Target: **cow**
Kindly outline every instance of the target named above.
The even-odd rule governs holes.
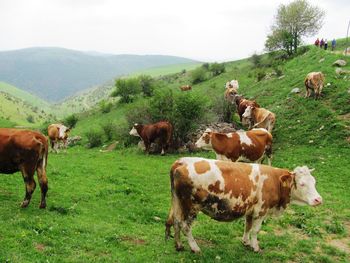
[[[242,121],[242,115],[243,115],[245,111],[248,106],[253,106],[259,108],[260,106],[255,100],[251,101],[246,99],[241,96],[237,95],[234,100],[236,105],[238,115],[239,115],[241,123]]]
[[[185,86],[181,86],[180,89],[182,91],[187,91],[192,90],[192,87],[189,85],[183,85]]]
[[[35,170],[37,173],[38,180],[41,190],[41,195],[40,208],[46,208],[46,194],[48,190],[48,180],[46,174],[46,169],[48,153],[48,143],[45,136],[38,132],[28,130],[4,128],[0,128],[0,173],[11,174],[20,171],[23,177],[25,185],[25,196],[21,206],[24,208],[29,205],[32,195],[36,187],[36,184],[34,178]]]
[[[232,80],[229,82],[227,82],[225,86],[226,88],[224,96],[225,96],[225,99],[231,103],[235,102],[234,101],[235,96],[238,94],[239,85],[237,80]]]
[[[58,153],[58,150],[60,142],[62,142],[64,150],[65,149],[67,148],[68,137],[70,130],[71,129],[62,124],[52,124],[48,126],[48,135],[50,140],[52,151]]]
[[[144,125],[135,123],[133,127],[130,131],[129,134],[133,136],[137,136],[141,138],[143,140],[145,147],[146,152],[149,153],[149,151],[151,143],[155,142],[155,140],[159,139],[160,145],[162,150],[161,153],[163,155],[170,145],[171,143],[173,131],[173,127],[170,122],[165,121],[161,121],[153,124]]]
[[[207,129],[195,144],[197,148],[201,148],[207,150],[214,150],[216,154],[216,158],[219,160],[228,160],[233,162],[240,161],[257,162],[262,163],[266,156],[267,157],[269,166],[271,165],[272,151],[272,135],[266,129],[253,129],[249,131],[242,131],[244,130],[228,133],[221,133],[213,132],[209,129]]]
[[[242,116],[242,123],[244,124],[248,124],[249,128],[249,129],[254,128],[263,128],[267,130],[271,133],[273,129],[275,122],[275,114],[268,110],[264,108],[260,108],[253,106],[248,106]]]
[[[306,88],[306,92],[305,97],[310,97],[311,93],[311,91],[314,91],[315,100],[317,100],[321,95],[322,90],[324,85],[325,78],[323,73],[321,72],[310,72],[312,73],[308,73],[304,81],[304,83]]]
[[[281,215],[290,203],[302,205],[316,206],[322,204],[322,198],[315,188],[315,179],[311,174],[311,170],[307,166],[297,167],[292,171],[258,164],[237,163],[193,157],[185,157],[178,160],[172,165],[170,173],[171,189],[171,207],[165,226],[165,238],[169,238],[172,225],[175,232],[175,248],[179,251],[184,249],[180,239],[181,230],[187,238],[192,252],[199,253],[200,249],[192,235],[191,224],[200,211],[218,221],[228,222],[245,216],[245,227],[242,242],[256,252],[260,251],[257,236],[263,221],[269,214]]]

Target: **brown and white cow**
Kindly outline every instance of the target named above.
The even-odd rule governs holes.
[[[48,151],[48,143],[45,136],[38,132],[27,130],[0,128],[0,173],[11,174],[21,171],[24,181],[26,190],[24,199],[22,203],[23,208],[29,205],[32,195],[36,187],[34,176],[36,170],[41,192],[41,197],[40,208],[46,208],[46,194],[48,190],[48,181],[46,175],[46,170]]]
[[[193,88],[189,85],[183,85],[185,86],[181,86],[180,89],[182,91],[188,91],[192,89]]]
[[[163,155],[171,143],[173,131],[173,127],[170,122],[165,121],[161,121],[153,124],[144,125],[135,123],[129,134],[133,136],[137,136],[141,138],[143,140],[146,150],[147,153],[149,153],[150,145],[158,139],[162,150],[161,153]]]
[[[228,82],[227,82],[225,86],[226,87],[225,94],[225,99],[231,103],[234,103],[235,96],[238,94],[239,84],[237,80],[232,80]]]
[[[293,172],[286,170],[263,165],[227,162],[193,157],[186,157],[178,160],[172,165],[170,173],[172,200],[171,208],[166,223],[165,236],[169,238],[171,225],[175,229],[175,246],[178,251],[183,249],[180,237],[181,229],[187,238],[190,247],[193,252],[198,253],[200,249],[192,235],[191,224],[200,211],[218,221],[228,222],[241,217],[245,216],[245,228],[242,242],[256,252],[260,251],[257,236],[263,221],[269,214],[281,215],[289,203],[304,205],[316,206],[322,203],[322,199],[315,187],[315,179],[311,174],[311,170],[305,166],[295,168]]]
[[[308,73],[304,81],[304,82],[306,89],[306,93],[305,97],[310,97],[311,93],[311,91],[314,91],[316,101],[321,95],[322,89],[323,89],[325,78],[324,79],[324,74],[321,72],[310,72],[312,73]]]
[[[221,133],[213,132],[209,129],[207,129],[195,144],[197,148],[200,148],[208,150],[214,150],[216,154],[217,159],[220,160],[240,161],[257,162],[262,163],[266,155],[268,160],[268,164],[271,165],[272,151],[272,135],[266,129],[253,129],[249,131],[242,131],[244,130],[228,133]]]
[[[70,130],[70,129],[62,124],[52,124],[48,126],[48,135],[50,140],[52,151],[58,152],[59,144],[62,142],[64,150],[65,148],[66,150],[67,146],[68,137]]]
[[[254,128],[263,128],[267,130],[271,133],[273,129],[275,122],[275,114],[268,110],[264,108],[258,108],[254,106],[248,106],[242,116],[242,123],[244,124],[248,124],[249,128],[249,129]]]
[[[243,115],[245,111],[248,106],[251,106],[259,108],[260,106],[255,100],[251,101],[246,99],[241,96],[237,95],[234,100],[236,105],[238,115],[239,115],[241,123],[242,121],[242,115]]]

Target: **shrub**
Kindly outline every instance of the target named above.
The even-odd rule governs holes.
[[[174,105],[175,96],[172,90],[170,89],[165,89],[163,90],[158,90],[150,102],[150,108],[149,108],[152,121],[168,120],[169,121],[173,119]]]
[[[252,63],[254,68],[258,68],[262,66],[261,56],[260,56],[255,53],[251,56],[250,60]]]
[[[153,94],[154,90],[154,86],[155,80],[151,77],[147,75],[143,75],[139,76],[139,81],[142,92],[145,97],[151,97]]]
[[[113,104],[111,102],[107,102],[104,100],[102,100],[99,104],[100,108],[102,113],[107,113],[111,111]]]
[[[135,103],[128,108],[126,115],[126,117],[128,128],[130,128],[136,123],[144,123],[142,124],[151,123],[153,120],[150,111],[149,101],[142,101],[142,100],[136,103]]]
[[[141,89],[139,81],[137,78],[130,78],[128,79],[117,79],[115,84],[116,88],[112,93],[111,96],[113,97],[120,96],[120,102],[123,103],[128,103],[132,102],[135,96],[141,92]]]
[[[212,65],[211,63],[209,70],[212,72],[213,76],[217,76],[225,72],[225,67],[224,63],[213,63]]]
[[[113,138],[115,134],[115,130],[116,128],[115,124],[111,123],[113,122],[108,122],[103,124],[102,123],[101,127],[103,131],[107,141],[111,141]]]
[[[26,120],[30,123],[34,123],[34,119],[33,115],[28,115],[26,118]]]
[[[236,109],[236,106],[233,104],[229,102],[221,96],[217,96],[217,97],[213,99],[212,109],[215,114],[217,117],[217,121],[222,122],[226,122],[231,123],[233,115]]]
[[[70,128],[74,128],[75,127],[77,122],[78,122],[78,117],[74,114],[73,114],[69,116],[64,119],[63,122],[64,125]]]
[[[261,81],[266,75],[266,74],[265,70],[258,70],[256,75],[257,79],[257,81]]]
[[[206,75],[207,71],[203,66],[195,69],[191,72],[191,80],[192,84],[196,84],[202,82],[206,80]]]
[[[102,141],[103,135],[101,131],[91,130],[87,132],[86,131],[85,135],[87,138],[88,143],[87,147],[90,148],[97,147],[102,145]]]

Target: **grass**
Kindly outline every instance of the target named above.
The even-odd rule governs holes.
[[[263,253],[257,254],[245,248],[240,242],[243,231],[243,220],[227,223],[219,223],[201,214],[194,225],[193,233],[202,249],[202,255],[191,254],[185,241],[186,252],[175,252],[173,240],[164,243],[164,224],[170,204],[169,168],[173,161],[184,155],[176,154],[163,156],[146,155],[135,148],[119,148],[112,152],[103,153],[96,149],[87,150],[84,146],[71,147],[66,154],[50,154],[48,164],[49,190],[47,210],[37,209],[40,197],[38,188],[28,209],[20,209],[19,204],[24,193],[21,175],[0,175],[0,261],[19,262],[186,262],[349,262],[350,211],[349,207],[350,141],[349,117],[350,109],[349,78],[335,75],[335,68],[331,66],[336,59],[342,58],[350,62],[348,57],[311,47],[309,51],[281,65],[284,77],[273,77],[257,82],[256,75],[260,69],[253,69],[249,60],[226,63],[226,73],[193,86],[192,91],[208,98],[214,103],[216,97],[222,98],[226,81],[238,78],[240,86],[239,92],[248,98],[255,98],[260,105],[276,113],[277,120],[274,132],[274,166],[292,169],[301,164],[316,169],[313,173],[317,181],[317,189],[324,199],[324,205],[315,208],[292,206],[279,218],[269,218],[262,228],[259,238]],[[86,144],[85,131],[101,129],[101,125],[112,123],[117,126],[125,125],[125,114],[132,109],[132,105],[116,104],[109,113],[102,114],[99,109],[83,113],[72,134],[84,136],[82,145]],[[323,71],[329,84],[324,89],[324,96],[318,101],[304,98],[303,78],[309,71]],[[180,85],[189,81],[190,73],[166,75],[163,80],[177,92]],[[214,158],[214,153],[201,151],[197,156]],[[300,88],[301,94],[293,94],[289,91],[296,87]],[[272,68],[263,68],[268,74]]]
[[[268,261],[281,262],[287,261],[300,262],[325,261],[333,262],[349,260],[349,255],[328,244],[331,239],[341,239],[348,236],[350,215],[348,190],[350,185],[346,171],[350,171],[350,163],[341,156],[349,152],[335,147],[327,147],[327,155],[323,162],[316,163],[315,158],[323,157],[324,149],[299,146],[289,150],[277,150],[275,154],[274,166],[292,168],[298,164],[307,164],[316,168],[317,187],[326,202],[323,206],[315,208],[291,206],[281,218],[270,218],[263,226],[260,236],[260,244],[264,250],[264,254],[257,254],[245,248],[240,241],[243,231],[243,219],[230,223],[219,223],[201,214],[194,225],[194,235],[202,249],[201,256],[190,253],[186,242],[186,251],[179,253],[175,251],[173,241],[164,242],[164,224],[170,204],[169,166],[181,155],[168,155],[164,157],[154,155],[146,156],[135,148],[123,149],[103,154],[97,150],[87,150],[79,146],[69,149],[67,154],[50,154],[48,166],[49,185],[48,206],[46,210],[39,210],[39,188],[35,193],[29,209],[21,209],[19,205],[24,189],[20,174],[0,176],[0,202],[0,261],[19,262],[144,262],[147,258],[147,262],[243,262]],[[202,153],[197,155],[208,157],[214,157],[213,153]]]

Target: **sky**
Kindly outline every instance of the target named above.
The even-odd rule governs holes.
[[[94,51],[115,54],[155,54],[181,56],[198,60],[211,62],[216,61],[220,62],[244,58],[264,51],[264,43],[277,10],[279,4],[287,4],[291,1],[279,0],[245,0],[241,1],[231,0],[178,0],[174,1],[166,0],[0,0],[0,51],[34,47],[60,47],[84,51]],[[328,39],[345,37],[350,16],[350,0],[308,0],[311,4],[316,5],[326,11],[326,15],[323,27],[317,35]],[[304,39],[308,43],[312,43],[315,37]]]

